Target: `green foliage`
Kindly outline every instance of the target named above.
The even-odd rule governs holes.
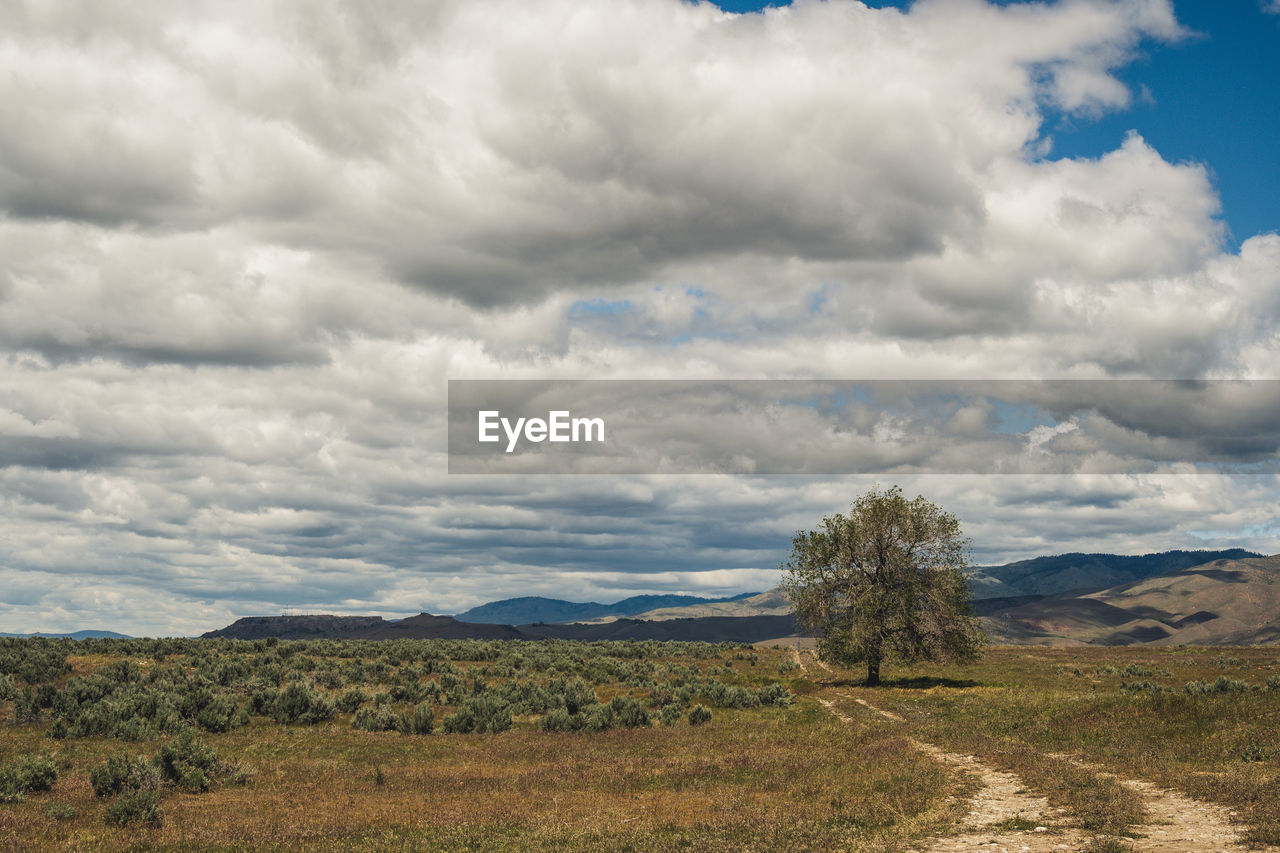
[[[755,691],[760,704],[786,707],[791,705],[794,698],[790,690],[779,683],[773,682]]]
[[[52,757],[44,754],[26,753],[0,767],[0,802],[21,802],[27,793],[50,790],[58,776],[57,767]]]
[[[195,721],[207,731],[215,733],[225,732],[240,725],[247,723],[247,710],[242,716],[239,704],[235,699],[228,696],[218,696],[212,698],[195,714]]]
[[[333,702],[304,683],[292,682],[280,693],[273,704],[271,711],[273,717],[279,723],[298,723],[311,724],[331,719],[335,710]]]
[[[375,705],[373,706],[359,709],[354,716],[352,724],[353,728],[361,730],[374,732],[385,731],[394,731],[399,729],[402,721],[400,716],[388,705]]]
[[[797,619],[819,635],[819,656],[842,665],[868,664],[868,684],[878,684],[882,660],[913,662],[922,660],[960,662],[975,660],[986,638],[972,612],[967,578],[967,545],[955,517],[921,496],[908,501],[897,486],[885,491],[873,489],[855,500],[848,513],[825,517],[817,530],[796,533],[783,586],[794,605]]]
[[[691,725],[696,726],[709,722],[712,718],[712,713],[709,709],[699,703],[689,711],[688,720]]]
[[[158,827],[163,821],[163,812],[159,805],[159,796],[156,790],[139,790],[119,795],[104,811],[104,819],[107,823],[119,826],[124,826],[136,821]]]
[[[432,704],[428,702],[423,702],[416,705],[411,714],[406,714],[402,730],[409,734],[430,734],[434,727],[434,710]]]
[[[441,725],[445,733],[498,733],[511,728],[513,721],[509,706],[498,697],[486,694],[467,698],[454,713],[445,717]]]
[[[74,819],[77,813],[75,807],[68,803],[60,802],[50,802],[45,805],[44,811],[45,815],[52,820],[59,821]]]
[[[20,725],[33,723],[42,719],[42,710],[39,704],[36,690],[27,688],[18,692],[14,700],[14,723]]]
[[[670,726],[678,724],[683,715],[683,707],[678,703],[673,702],[663,705],[659,710],[659,721],[665,726]]]
[[[1248,683],[1222,675],[1212,682],[1205,680],[1188,682],[1184,688],[1185,692],[1192,695],[1201,694],[1223,694],[1248,692],[1252,689]]]
[[[1145,692],[1151,694],[1169,693],[1173,692],[1172,688],[1149,680],[1143,680],[1142,682],[1130,683],[1121,683],[1121,689],[1128,692],[1137,693]]]
[[[614,725],[631,728],[650,726],[651,721],[647,708],[637,700],[631,697],[615,696],[609,703]]]
[[[351,688],[339,696],[335,703],[336,709],[343,713],[355,713],[369,698],[367,694],[357,688]]]
[[[154,755],[153,761],[163,780],[191,792],[209,791],[213,784],[212,774],[217,758],[216,752],[188,729],[184,729]]]
[[[89,772],[90,783],[96,797],[102,798],[115,795],[125,791],[152,790],[160,785],[160,775],[155,765],[142,756],[132,760],[122,756],[111,756],[106,761],[91,768]]]
[[[70,665],[67,661],[67,652],[71,645],[68,641],[51,638],[0,638],[0,675],[6,675],[29,685],[53,682],[70,671]]]
[[[544,731],[559,732],[566,732],[581,731],[585,725],[585,717],[581,714],[571,714],[565,707],[558,707],[550,710],[542,719],[540,725]]]

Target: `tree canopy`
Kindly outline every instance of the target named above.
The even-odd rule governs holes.
[[[898,486],[882,491],[878,487],[855,499],[848,513],[825,517],[817,529],[796,533],[782,586],[793,603],[798,621],[818,634],[818,652],[821,659],[847,666],[866,662],[869,685],[879,684],[881,663],[885,661],[912,662],[922,660],[961,662],[975,659],[987,639],[973,613],[967,578],[969,541],[962,536],[958,519],[921,495],[909,501]]]

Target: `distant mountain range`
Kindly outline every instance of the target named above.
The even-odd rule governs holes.
[[[606,617],[626,617],[661,608],[679,608],[684,606],[736,601],[756,594],[744,593],[726,598],[704,598],[690,595],[658,594],[632,596],[612,604],[604,604],[593,602],[578,602],[540,597],[519,597],[486,603],[457,614],[453,617],[463,622],[517,625],[521,624],[579,622]]]
[[[792,612],[792,604],[780,588],[761,593],[749,594],[733,598],[675,607],[664,607],[635,614],[634,619],[649,621],[661,621],[677,619],[719,617],[785,616]],[[606,617],[592,621],[605,622],[612,620]]]
[[[103,630],[81,630],[76,632],[64,633],[47,633],[43,632],[29,633],[14,633],[0,632],[0,637],[19,638],[44,637],[49,638],[68,638],[78,640],[93,638],[132,639],[129,635]]]
[[[1264,556],[1258,553],[1237,549],[1193,551],[1177,550],[1135,556],[1074,553],[1041,557],[995,566],[977,568],[971,582],[974,598],[978,599],[1036,595],[1046,596],[1071,591],[1102,589],[1189,568],[1222,559],[1235,560]]]
[[[203,634],[206,638],[259,639],[270,637],[285,639],[515,639],[525,640],[556,639],[592,641],[601,640],[683,640],[751,643],[794,634],[796,629],[791,616],[718,617],[647,621],[623,618],[604,623],[539,623],[516,626],[463,622],[448,616],[435,616],[426,613],[400,620],[385,620],[380,617],[296,616],[245,617],[225,628]]]
[[[1174,551],[1136,556],[1074,553],[982,568],[975,581],[975,609],[994,642],[1018,644],[1190,644],[1213,645],[1280,643],[1280,556],[1264,557],[1239,548],[1222,551]],[[639,596],[611,605],[540,598],[509,599],[480,606],[454,617],[423,614],[398,621],[364,616],[247,617],[205,637],[352,638],[601,639],[636,639],[759,642],[793,635],[797,632],[785,594],[777,590],[722,599],[703,599],[691,596]],[[506,615],[511,623],[483,622]]]

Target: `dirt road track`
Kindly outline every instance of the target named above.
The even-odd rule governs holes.
[[[924,853],[957,853],[961,851],[984,850],[996,853],[1042,853],[1080,850],[1092,837],[1069,824],[1068,817],[1042,797],[1031,794],[1018,776],[991,768],[974,756],[950,753],[933,744],[908,737],[913,746],[941,762],[977,778],[980,784],[958,835],[934,839],[921,849]],[[1144,781],[1117,777],[1101,767],[1064,755],[1054,756],[1110,777],[1141,796],[1151,822],[1134,829],[1140,838],[1125,841],[1135,853],[1246,853],[1251,850],[1243,845],[1226,807],[1204,803]],[[884,718],[902,724],[904,718],[836,688],[826,688],[825,694],[848,699]],[[833,676],[835,672],[815,657],[793,650],[794,659],[807,674],[806,658]],[[818,695],[817,700],[840,720],[853,724],[853,718],[839,709],[830,699]]]

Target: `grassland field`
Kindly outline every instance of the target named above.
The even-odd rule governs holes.
[[[995,647],[973,665],[887,667],[882,687],[861,687],[861,671],[798,666],[791,649],[702,644],[432,641],[10,641],[0,644],[0,848],[16,850],[912,850],[957,830],[976,781],[914,748],[910,739],[930,742],[1015,773],[1062,810],[1061,823],[1122,844],[1145,822],[1142,803],[1104,771],[1152,782],[1232,809],[1249,844],[1280,844],[1280,650],[1273,648],[1084,648]],[[868,712],[858,697],[900,716],[901,723]],[[819,703],[822,698],[853,720],[845,724]]]

